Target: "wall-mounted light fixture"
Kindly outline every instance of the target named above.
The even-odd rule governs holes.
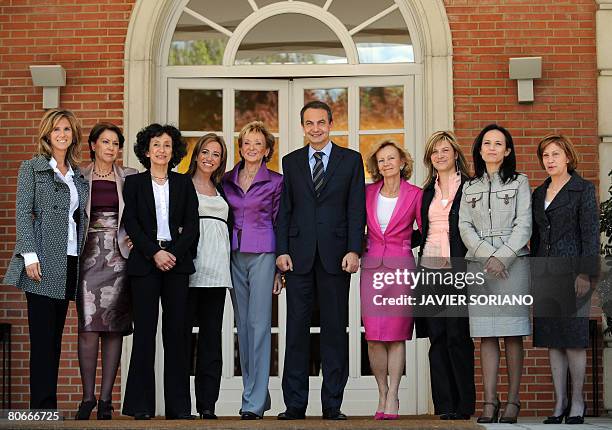
[[[534,101],[533,83],[533,79],[541,78],[542,72],[542,57],[523,57],[521,58],[509,58],[509,75],[510,79],[516,79],[518,86],[518,103],[530,103]]]
[[[60,87],[66,86],[66,73],[64,68],[60,65],[33,65],[29,66],[34,86],[43,86],[43,108],[47,109],[60,107],[59,106]]]

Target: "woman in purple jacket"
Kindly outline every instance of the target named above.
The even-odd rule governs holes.
[[[231,171],[225,174],[222,183],[226,196],[234,217],[234,225],[231,241],[231,268],[233,288],[231,292],[239,341],[240,360],[243,379],[242,407],[240,411],[241,419],[246,420],[261,419],[265,411],[270,409],[270,398],[268,390],[271,349],[271,333],[272,293],[279,294],[282,287],[280,277],[275,271],[275,243],[274,226],[279,207],[283,176],[267,169],[266,164],[273,154],[275,139],[262,122],[255,121],[246,125],[239,134],[238,141],[241,160]]]

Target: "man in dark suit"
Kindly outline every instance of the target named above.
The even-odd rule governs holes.
[[[320,345],[323,380],[321,395],[324,419],[347,419],[340,409],[348,376],[348,340],[346,331],[348,315],[348,300],[350,275],[358,270],[365,223],[365,188],[362,158],[358,152],[338,146],[328,139],[333,124],[331,110],[325,103],[314,101],[305,105],[300,112],[302,128],[310,144],[283,157],[284,185],[277,222],[277,268],[286,273],[287,293],[287,338],[282,385],[286,411],[279,415],[278,419],[304,419],[308,398],[309,330],[314,299],[318,299],[321,326]]]

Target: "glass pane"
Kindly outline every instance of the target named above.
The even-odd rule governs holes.
[[[210,89],[179,89],[179,129],[183,131],[205,131],[222,130],[222,112],[223,94],[222,90]]]
[[[168,61],[168,65],[221,65],[228,38],[227,36],[215,30],[206,24],[190,15],[183,13],[177,24],[171,43]]]
[[[333,129],[337,131],[348,131],[348,88],[334,88],[332,89],[308,89],[304,90],[304,103],[317,100],[322,101],[329,105],[332,111],[333,123],[334,121]]]
[[[275,143],[274,152],[270,161],[266,163],[268,169],[278,172],[280,172],[279,167],[279,142],[278,138],[275,138]],[[233,147],[234,155],[234,160],[237,164],[241,159],[239,153],[238,141],[237,136],[234,139]],[[228,170],[234,167],[228,165]],[[273,316],[274,319],[274,313]]]
[[[396,10],[388,15],[373,23],[355,34],[353,38],[357,46],[360,63],[391,63],[414,62],[414,54],[411,39],[406,24],[400,11]]]
[[[335,15],[349,30],[361,24],[365,21],[381,12],[394,4],[394,0],[378,0],[374,1],[370,0],[334,0],[329,8],[329,12]]]
[[[199,137],[183,137],[187,145],[187,153],[186,155],[177,166],[176,169],[179,173],[187,173],[191,159],[191,154],[194,147]]]
[[[326,64],[347,63],[346,55],[343,47],[334,32],[319,20],[302,14],[281,14],[266,19],[251,30],[243,40],[236,57],[236,64],[242,65],[257,64]]]
[[[270,372],[270,376],[279,376],[278,366],[279,362],[278,334],[272,332],[271,337],[271,349]],[[240,364],[239,343],[237,333],[234,336],[234,376],[242,376]]]
[[[278,109],[278,91],[253,91],[237,90],[235,93],[235,128],[238,132],[247,124],[252,121],[258,120],[263,122],[268,130],[273,133],[279,132]]]
[[[403,96],[404,93],[403,86],[394,86],[392,87],[361,87],[359,92],[360,102],[360,130],[393,129],[400,129],[404,128]]]
[[[403,147],[404,145],[404,134],[378,134],[376,135],[360,135],[359,140],[359,150],[362,155],[364,163],[364,170],[367,158],[371,156],[374,149],[381,143],[386,140],[391,140]],[[365,172],[366,179],[371,179],[371,177],[366,169]]]
[[[233,32],[241,21],[254,11],[253,10],[247,0],[223,0],[221,7],[219,0],[191,0],[187,5],[187,7],[228,30]]]

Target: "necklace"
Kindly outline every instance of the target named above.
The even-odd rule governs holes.
[[[111,166],[111,168],[107,173],[103,174],[98,171],[96,171],[96,167],[94,163],[94,168],[93,170],[95,175],[100,178],[105,178],[111,175],[112,172],[113,174],[113,170]]]
[[[399,186],[398,189],[393,191],[391,191],[383,190],[381,187],[381,194],[385,197],[389,198],[393,198],[398,197],[399,191]]]
[[[569,178],[564,179],[564,180],[557,189],[555,186],[554,188],[551,181],[551,184],[549,185],[549,189],[553,195],[557,194],[563,187],[571,178],[571,176],[567,177]]]
[[[167,175],[163,177],[158,177],[154,175],[151,173],[152,178],[153,178],[157,181],[164,181],[168,179],[168,175]]]

